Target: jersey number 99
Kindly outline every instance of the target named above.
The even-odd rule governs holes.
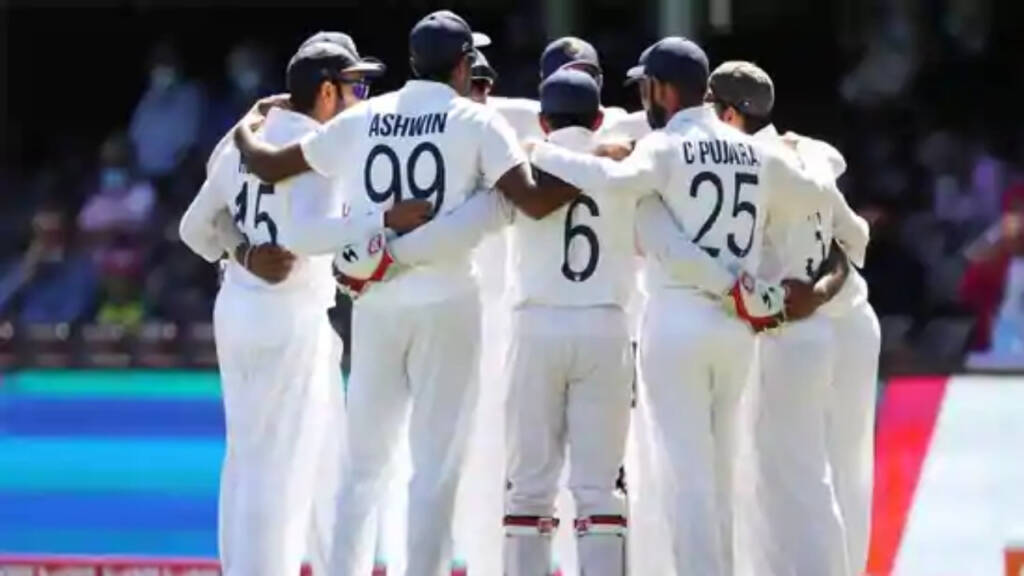
[[[440,150],[432,142],[420,142],[410,153],[405,164],[406,184],[412,198],[430,200],[432,196],[435,212],[439,211],[444,200],[445,184],[445,162]],[[401,172],[401,164],[397,154],[391,147],[385,144],[377,144],[370,151],[364,169],[364,183],[369,199],[375,203],[396,202],[403,200],[403,190]],[[432,158],[435,168],[433,181],[423,188],[416,182],[416,169],[424,155]],[[376,189],[373,177],[373,169],[375,162],[379,160],[391,164],[390,179],[385,187]]]

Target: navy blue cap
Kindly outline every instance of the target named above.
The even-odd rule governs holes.
[[[418,72],[431,71],[455,65],[464,55],[473,54],[475,43],[487,37],[480,35],[474,35],[467,22],[455,13],[447,10],[442,10],[431,13],[419,21],[410,31],[410,53],[413,66]]]
[[[386,73],[386,66],[377,59],[370,57],[361,57],[352,38],[347,34],[335,31],[320,31],[307,38],[300,46],[296,54],[293,58],[293,61],[310,46],[325,43],[332,44],[341,48],[353,58],[354,62],[342,72],[348,72],[352,71],[365,73],[370,76],[378,76]]]
[[[600,90],[595,79],[587,73],[576,69],[562,69],[555,72],[542,82],[540,86],[540,95],[541,113],[546,114],[588,114],[597,112],[600,107]]]
[[[286,82],[289,92],[301,91],[303,87],[314,87],[326,80],[338,80],[343,72],[360,72],[370,75],[377,75],[384,69],[382,64],[362,61],[343,46],[328,40],[303,44],[289,62],[286,72]]]
[[[628,86],[642,79],[645,75],[644,68],[648,57],[655,45],[651,45],[642,52],[638,60],[638,64],[627,70],[626,77],[624,84]]]
[[[579,38],[573,37],[563,37],[550,42],[543,52],[540,61],[540,74],[542,80],[548,77],[556,71],[570,64],[576,65],[597,77],[602,74],[598,54],[595,48],[589,43]]]
[[[666,81],[679,82],[703,94],[706,90],[709,73],[709,65],[707,57],[702,48],[690,40],[680,37],[666,37],[652,46],[644,64],[644,75]]]

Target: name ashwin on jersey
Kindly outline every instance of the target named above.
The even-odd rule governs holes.
[[[699,163],[704,164],[712,163],[719,164],[753,166],[759,166],[760,162],[753,146],[745,143],[733,142],[721,140],[709,140],[700,142],[683,141],[684,160],[690,164],[697,162],[699,156]]]
[[[443,133],[446,126],[447,112],[441,113],[431,113],[412,117],[394,113],[374,114],[371,120],[368,133],[369,137],[410,137]]]

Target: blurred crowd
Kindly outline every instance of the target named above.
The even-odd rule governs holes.
[[[961,360],[968,351],[1007,358],[1024,367],[1024,226],[1024,126],[994,113],[986,75],[991,72],[991,2],[948,1],[940,19],[923,18],[915,1],[886,2],[844,47],[853,57],[835,87],[841,120],[812,134],[832,140],[846,155],[851,168],[841,183],[855,207],[872,223],[873,239],[864,273],[883,326],[887,357],[892,365],[921,358]],[[26,190],[29,203],[6,198],[0,226],[0,362],[17,358],[25,337],[64,342],[117,339],[126,335],[166,343],[192,337],[206,347],[218,271],[188,251],[175,237],[178,219],[204,178],[206,158],[215,143],[259,96],[281,90],[281,72],[270,67],[283,56],[251,41],[236,45],[225,58],[222,81],[211,85],[190,77],[174,44],[160,41],[150,51],[147,83],[126,126],[116,127],[95,151],[74,147],[51,159],[38,172],[5,179],[4,186]],[[535,86],[535,49],[542,41],[537,30],[512,16],[506,22],[532,32],[507,36],[517,41],[495,49],[503,50],[496,93],[527,96]],[[627,66],[636,55],[621,53],[611,29],[593,39],[605,57]],[[345,335],[347,306],[338,307],[336,323]],[[155,363],[172,361],[157,353]],[[782,128],[802,129],[798,121]],[[200,362],[212,361],[207,349]]]

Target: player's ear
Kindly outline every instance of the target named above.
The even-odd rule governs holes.
[[[591,131],[596,131],[600,128],[603,123],[604,117],[604,113],[602,109],[598,109],[594,119],[593,124],[591,127]]]
[[[538,120],[544,134],[549,134],[552,130],[551,126],[546,117],[542,114],[538,114]]]

